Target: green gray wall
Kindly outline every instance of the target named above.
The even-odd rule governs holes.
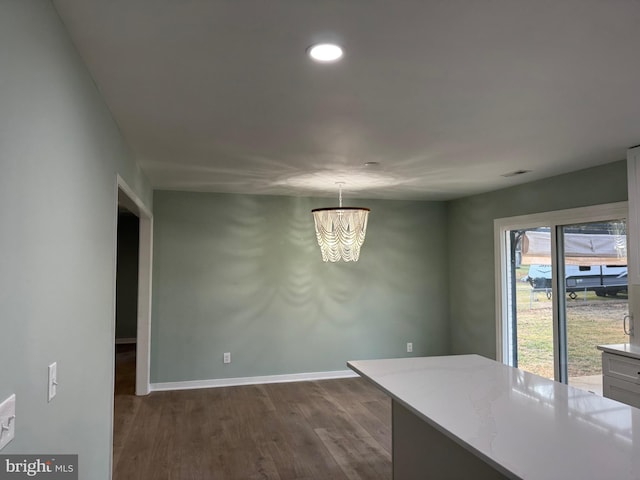
[[[358,263],[322,263],[310,209],[335,203],[327,199],[156,191],[154,195],[154,261],[151,369],[152,383],[163,382],[344,370],[346,360],[406,356],[406,342],[414,342],[413,356],[447,354],[449,349],[446,211],[444,202],[353,201],[371,208],[367,237]],[[223,365],[223,352],[232,352],[232,364]]]
[[[108,479],[110,461],[113,395],[114,301],[116,226],[116,173],[120,174],[150,208],[152,201],[151,189],[138,167],[133,163],[116,126],[49,0],[3,0],[0,4],[0,178],[0,364],[0,401],[15,392],[17,400],[16,438],[1,453],[79,453],[80,478]],[[58,362],[58,396],[47,404],[47,365]]]
[[[627,201],[626,161],[620,161],[510,188],[448,202],[449,272],[449,284],[451,299],[450,310],[452,353],[476,353],[495,358],[496,335],[495,328],[494,241],[494,219],[513,216],[615,202]]]

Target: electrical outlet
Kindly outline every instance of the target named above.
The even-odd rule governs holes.
[[[223,356],[223,361],[226,365],[227,364],[231,363],[231,353],[229,352],[225,352]]]
[[[407,345],[407,352],[410,353],[413,351],[413,344],[410,342],[408,342]]]
[[[57,392],[57,361],[48,366],[48,403],[56,396]]]
[[[15,436],[15,421],[16,417],[15,412],[15,401],[16,397],[14,393],[0,405],[0,450],[6,446]]]

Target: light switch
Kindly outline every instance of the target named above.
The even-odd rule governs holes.
[[[56,396],[57,390],[57,361],[48,366],[48,403]]]
[[[15,413],[15,394],[13,394],[0,405],[0,450],[6,446],[15,436],[15,422],[16,418]]]

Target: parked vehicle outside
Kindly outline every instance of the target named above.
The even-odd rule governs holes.
[[[618,266],[596,265],[587,266],[577,265],[565,265],[565,288],[570,297],[575,299],[577,296],[576,292],[593,291],[599,296],[615,296],[619,293],[626,293],[628,288],[627,266]],[[526,279],[535,290],[551,290],[552,286],[551,279],[551,265],[530,265],[528,275]]]

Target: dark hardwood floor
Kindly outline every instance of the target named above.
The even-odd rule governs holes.
[[[391,422],[390,399],[360,378],[151,393],[145,397],[134,397],[135,350],[118,345],[116,364],[116,384],[114,430],[114,480],[137,479],[178,479],[247,480],[251,479],[310,480],[391,480]]]

